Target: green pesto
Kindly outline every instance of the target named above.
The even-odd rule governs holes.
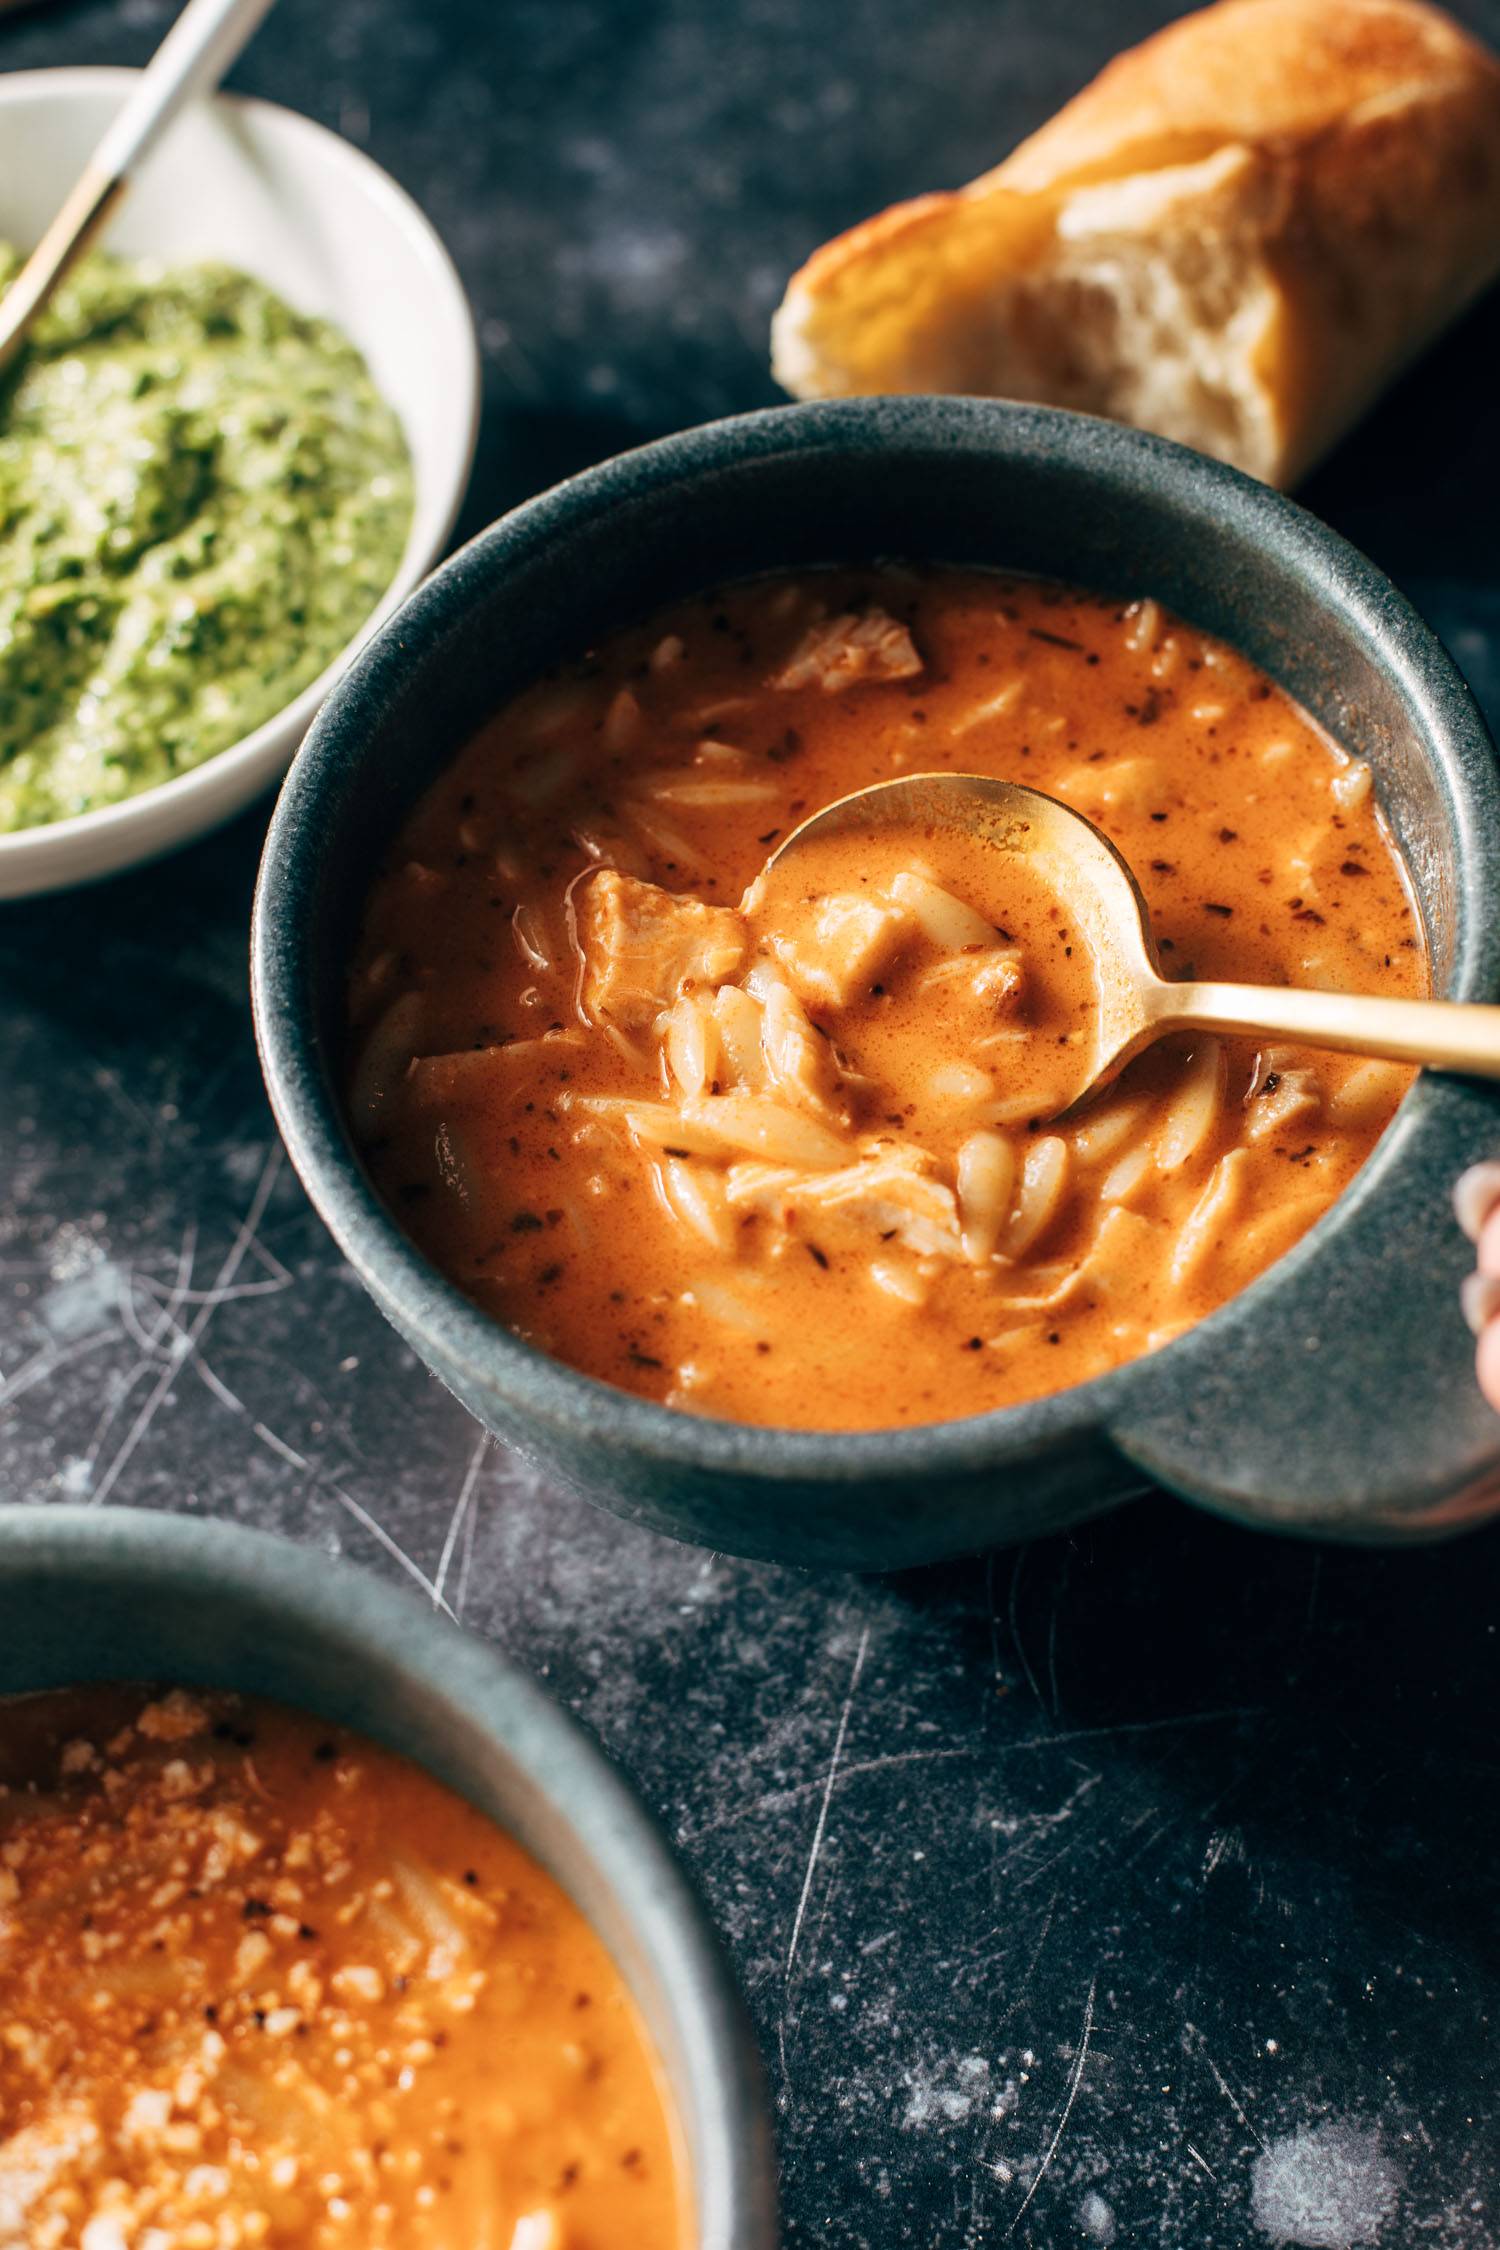
[[[0,400],[0,832],[37,825],[118,801],[202,763],[277,713],[343,648],[369,617],[394,576],[412,521],[412,476],[402,429],[351,343],[329,323],[299,315],[256,280],[216,264],[163,271],[100,255],[84,262],[53,300]],[[0,289],[15,271],[15,256],[0,245]]]

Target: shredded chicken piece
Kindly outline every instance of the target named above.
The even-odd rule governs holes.
[[[998,1009],[1013,1009],[1018,1003],[1026,989],[1026,975],[1023,958],[1018,950],[998,948],[982,956],[975,964],[969,981],[972,992],[978,1000],[992,1004]]]
[[[907,629],[877,606],[858,614],[846,613],[810,628],[784,667],[769,683],[780,690],[796,690],[815,684],[834,694],[856,685],[913,678],[923,671],[923,661]]]
[[[829,1041],[818,1034],[789,983],[768,963],[759,963],[751,972],[745,988],[761,1008],[760,1050],[768,1085],[785,1098],[841,1123],[848,1123],[847,1112],[841,1102],[837,1059]]]
[[[577,927],[585,965],[582,993],[583,1005],[591,1020],[608,1019],[626,1031],[646,1028],[689,984],[717,985],[735,974],[745,957],[746,934],[739,916],[730,909],[712,906],[607,868],[588,877],[578,895]]]
[[[934,1177],[932,1161],[923,1151],[898,1146],[877,1152],[839,1169],[813,1174],[767,1164],[734,1164],[726,1177],[730,1207],[754,1210],[789,1228],[818,1228],[821,1241],[832,1227],[866,1254],[873,1239],[896,1240],[919,1256],[961,1257],[963,1248],[953,1190]]]
[[[770,933],[766,942],[787,971],[800,996],[812,1005],[843,1007],[881,975],[910,928],[910,917],[890,900],[840,893],[821,900],[810,930],[793,936]]]
[[[1018,950],[1008,947],[993,947],[980,952],[969,951],[933,965],[922,972],[921,989],[958,982],[965,985],[976,1000],[999,1011],[1011,1011],[1017,1007],[1026,988],[1026,974],[1023,958]]]

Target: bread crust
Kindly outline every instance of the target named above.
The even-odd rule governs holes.
[[[1495,59],[1445,14],[1416,0],[1222,0],[1181,18],[1115,59],[1056,115],[1017,147],[994,174],[1022,192],[1156,167],[1231,141],[1270,148],[1341,128],[1360,107],[1432,87],[1463,84],[1475,73],[1500,79]]]
[[[1003,162],[966,188],[896,206],[824,246],[792,280],[773,328],[774,369],[786,387],[803,396],[890,390],[972,390],[1094,404],[1220,453],[1274,482],[1292,482],[1345,430],[1396,371],[1500,271],[1500,62],[1424,0],[1220,0],[1123,54]],[[1067,336],[1057,329],[1044,350],[1026,346],[1024,329],[1051,284],[1062,303],[1070,234],[1110,227],[1119,213],[1118,256],[1165,269],[1197,228],[1204,261],[1218,261],[1215,292],[1266,293],[1266,315],[1225,342],[1190,297],[1181,343],[1211,375],[1179,386],[1170,403],[1110,404],[1108,369],[1096,372],[1102,404],[1069,376]],[[1139,182],[1173,174],[1184,196],[1170,198],[1174,243],[1138,220]],[[1122,328],[1120,376],[1131,375],[1129,333]],[[1163,349],[1142,333],[1135,357]],[[1210,162],[1228,151],[1240,159],[1225,171]]]

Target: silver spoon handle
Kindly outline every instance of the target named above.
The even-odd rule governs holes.
[[[44,235],[0,301],[0,370],[10,361],[28,329],[61,280],[96,237],[113,210],[131,174],[186,103],[215,86],[266,15],[274,0],[190,0],[146,67]]]
[[[1329,991],[1206,982],[1158,986],[1151,1012],[1158,1032],[1177,1026],[1283,1038],[1318,1048],[1384,1058],[1491,1078],[1500,1078],[1500,1006],[1342,994]]]
[[[112,179],[126,179],[188,101],[216,86],[265,17],[274,0],[190,0],[145,68],[131,94],[106,131],[90,161],[90,168]]]

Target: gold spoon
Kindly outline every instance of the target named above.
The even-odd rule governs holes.
[[[0,300],[0,371],[8,364],[61,280],[91,244],[111,216],[130,179],[187,102],[213,90],[267,13],[273,0],[189,0],[121,106],[51,224]]]
[[[896,828],[940,837],[945,832],[1015,857],[1058,897],[1092,953],[1098,1002],[1091,1032],[1058,1052],[1058,1081],[1050,1115],[1076,1106],[1109,1084],[1132,1058],[1169,1031],[1208,1030],[1284,1039],[1308,1045],[1500,1079],[1500,1006],[1347,994],[1323,990],[1192,980],[1171,983],[1162,976],[1145,900],[1124,857],[1092,822],[1059,801],[1030,787],[986,777],[945,772],[908,776],[870,786],[834,802],[802,822],[772,855],[749,897],[763,901],[775,875],[816,840]]]

